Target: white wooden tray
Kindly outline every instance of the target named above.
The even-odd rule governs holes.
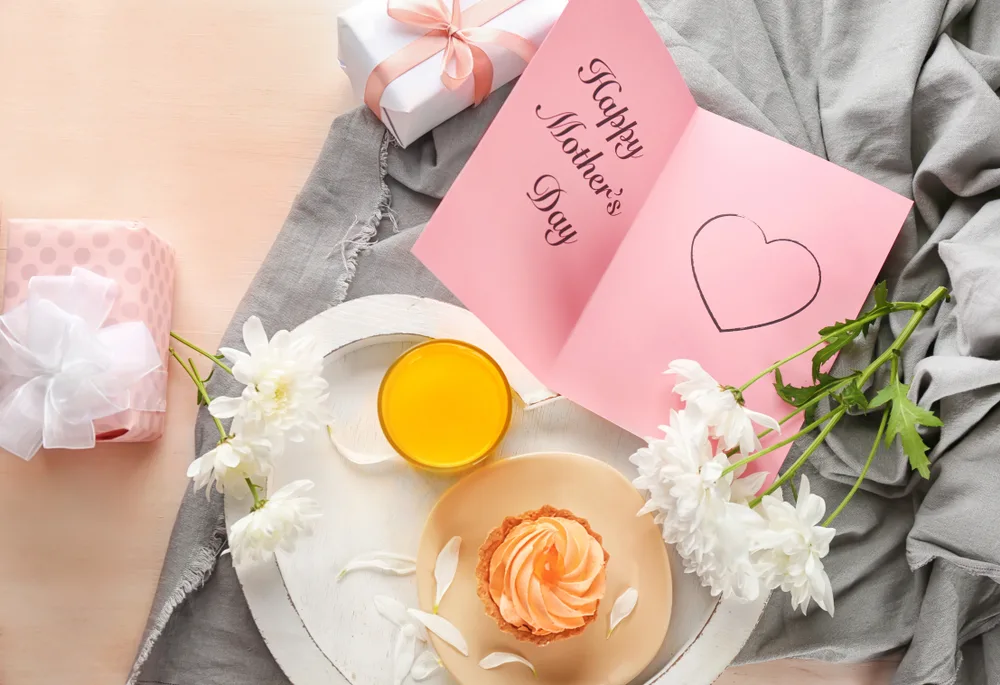
[[[237,571],[255,621],[277,662],[295,685],[382,685],[391,682],[392,627],[372,608],[371,598],[381,593],[393,596],[409,606],[417,606],[415,578],[356,572],[335,583],[336,574],[348,560],[366,551],[381,550],[415,555],[423,523],[434,502],[455,479],[416,471],[400,460],[364,467],[353,465],[336,452],[325,433],[318,433],[313,439],[286,451],[267,485],[271,491],[296,478],[309,478],[317,484],[314,493],[325,513],[314,535],[300,543],[294,554],[280,554],[275,563]],[[637,438],[547,390],[476,317],[464,309],[432,300],[401,295],[378,295],[354,300],[330,309],[299,327],[315,336],[328,354],[327,376],[331,384],[337,433],[344,445],[369,452],[392,452],[378,426],[374,403],[378,386],[388,365],[407,347],[430,336],[463,339],[486,350],[500,363],[518,396],[511,430],[499,449],[500,456],[548,450],[576,452],[603,459],[632,479],[636,473],[627,459],[641,443]],[[684,574],[679,558],[668,548],[674,573],[674,606],[667,638],[657,657],[633,685],[707,685],[718,677],[742,647],[762,612],[767,597],[750,604],[713,599],[694,576]],[[246,513],[249,502],[226,498],[227,526]],[[441,672],[424,682],[433,685],[455,685],[448,673]]]

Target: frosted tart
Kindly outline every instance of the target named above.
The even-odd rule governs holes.
[[[492,530],[480,547],[477,568],[477,593],[488,614],[503,631],[522,641],[541,645],[579,635],[594,621],[606,589],[606,567],[611,555],[603,548],[601,536],[592,529],[588,521],[567,510],[546,505],[541,508],[505,518],[501,524]]]

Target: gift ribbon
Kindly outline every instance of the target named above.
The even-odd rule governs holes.
[[[83,449],[95,446],[96,439],[93,421],[130,409],[139,409],[132,400],[131,387],[161,367],[161,357],[146,325],[139,321],[103,326],[119,293],[115,281],[78,267],[69,276],[37,276],[30,278],[26,302],[0,317],[0,448],[29,460],[40,447]]]
[[[481,0],[463,11],[459,0],[453,0],[450,13],[444,0],[388,0],[388,15],[398,21],[427,31],[424,35],[385,59],[375,67],[366,84],[364,101],[375,114],[381,118],[380,101],[385,90],[391,82],[439,52],[444,51],[441,80],[449,90],[456,90],[471,77],[474,83],[474,104],[479,105],[491,91],[493,79],[493,63],[480,45],[493,44],[515,53],[527,63],[537,50],[532,42],[514,33],[497,29],[487,28],[483,25],[521,2],[521,0]],[[448,69],[454,63],[454,76]]]

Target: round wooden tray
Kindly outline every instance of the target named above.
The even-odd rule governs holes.
[[[372,608],[372,597],[387,594],[412,607],[418,606],[416,578],[357,572],[337,582],[336,575],[347,561],[366,551],[389,551],[416,556],[424,521],[439,497],[459,476],[442,477],[415,470],[400,459],[369,466],[356,466],[337,453],[325,432],[287,450],[267,485],[271,491],[294,479],[309,478],[317,484],[313,493],[325,511],[314,535],[302,541],[293,554],[279,554],[276,562],[237,571],[255,622],[276,660],[294,685],[380,685],[392,681],[392,626]],[[540,451],[576,452],[602,459],[631,480],[636,474],[628,459],[642,441],[544,388],[474,316],[464,309],[432,300],[401,295],[381,295],[354,300],[331,309],[304,323],[299,329],[315,336],[328,355],[327,376],[331,383],[338,440],[355,450],[389,454],[391,450],[381,433],[374,408],[378,385],[388,365],[407,347],[427,337],[447,337],[465,340],[488,351],[504,369],[517,396],[512,427],[495,458]],[[712,598],[696,577],[684,573],[680,559],[668,545],[673,581],[673,607],[666,639],[651,663],[632,685],[708,685],[720,675],[745,642],[763,610],[766,597],[750,604]],[[227,526],[245,514],[249,502],[226,498]],[[454,685],[454,679],[442,670],[424,682],[434,685]]]

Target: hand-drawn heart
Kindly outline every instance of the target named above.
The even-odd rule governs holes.
[[[762,228],[751,220],[737,214],[722,214],[709,219],[695,232],[691,246],[691,264],[694,281],[706,309],[714,325],[722,333],[755,329],[785,321],[806,309],[817,297],[822,281],[822,273],[818,259],[805,245],[795,240],[782,238],[769,239]]]

